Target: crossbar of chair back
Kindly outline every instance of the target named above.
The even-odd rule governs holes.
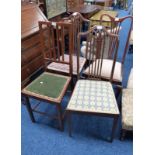
[[[86,37],[86,56],[88,63],[88,78],[93,79],[102,79],[101,75],[102,67],[104,67],[103,65],[104,57],[104,53],[108,50],[109,55],[111,55],[111,59],[113,60],[112,70],[111,71],[111,75],[109,81],[112,81],[114,72],[115,64],[117,56],[118,49],[119,43],[119,39],[117,34],[113,34],[107,31],[105,27],[100,25],[99,26],[95,26],[93,27],[88,31],[83,33],[79,33],[78,36],[78,53],[80,53],[81,43],[81,39],[82,37]],[[109,43],[108,46],[106,45],[107,41],[107,39]],[[80,77],[79,73],[78,75],[78,79]]]
[[[44,59],[45,69],[49,63],[54,62],[65,64],[69,65],[69,74],[71,77],[72,73],[72,56],[73,46],[72,42],[73,38],[72,31],[72,25],[71,23],[61,22],[56,23],[56,27],[55,27],[49,22],[39,21],[39,28],[40,40],[42,52]],[[64,59],[64,55],[67,53],[69,56],[69,61]],[[69,39],[68,40],[68,41],[65,40]]]
[[[100,24],[103,25],[104,25],[104,22],[109,23],[107,29],[109,29],[111,33],[117,34],[118,35],[120,31],[123,27],[123,24],[128,21],[129,22],[127,32],[126,30],[127,36],[125,43],[125,46],[122,58],[122,64],[124,64],[125,59],[127,51],[128,51],[129,43],[130,35],[132,30],[133,22],[133,17],[131,16],[127,16],[120,18],[117,17],[115,18],[107,14],[102,14],[100,17]]]

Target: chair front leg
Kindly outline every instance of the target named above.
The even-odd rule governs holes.
[[[58,111],[58,117],[60,129],[62,132],[64,128],[63,127],[63,119],[62,115],[61,104],[57,104],[56,106]]]
[[[32,109],[30,104],[29,97],[25,96],[26,102],[26,106],[30,117],[32,122],[35,123],[35,120]]]
[[[114,116],[113,124],[111,136],[110,142],[112,142],[114,137],[116,128],[117,127],[118,117],[120,116]]]

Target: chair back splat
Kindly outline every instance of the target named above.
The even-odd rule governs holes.
[[[56,27],[55,27],[50,23],[52,22],[47,22],[39,21],[40,37],[41,46],[42,52],[44,59],[45,68],[48,70],[48,65],[51,63],[55,63],[64,65],[68,65],[69,70],[68,73],[71,77],[72,75],[73,70],[72,63],[72,56],[73,46],[72,39],[73,41],[72,28],[73,27],[71,23],[64,22],[60,22],[56,23]],[[65,55],[67,54],[68,55],[67,59],[65,59]],[[66,39],[68,39],[68,44],[66,40]]]
[[[74,12],[74,13],[69,16],[70,17],[64,18],[64,22],[65,21],[72,23],[73,27],[72,31],[73,30],[72,34],[73,32],[73,55],[76,56],[76,65],[77,67],[76,74],[80,73],[86,61],[86,59],[82,57],[80,56],[82,55],[78,55],[77,37],[79,32],[86,32],[90,27],[90,20],[89,20],[85,18],[78,12]]]
[[[100,25],[101,26],[96,26],[92,27],[89,31],[83,33],[79,33],[78,36],[78,54],[80,53],[81,49],[81,38],[86,37],[85,46],[86,49],[85,56],[87,59],[87,64],[88,66],[84,73],[89,79],[96,79],[101,80],[102,78],[101,73],[104,67],[105,62],[107,59],[104,59],[105,54],[108,55],[108,59],[111,59],[113,60],[112,67],[110,75],[110,78],[107,78],[108,81],[112,82],[117,56],[119,41],[118,35],[110,33],[105,27]],[[79,73],[78,75],[78,79],[80,77]]]
[[[74,44],[74,50],[77,51],[77,36],[79,32],[83,32],[87,30],[84,29],[84,24],[86,28],[87,27],[88,30],[90,27],[90,21],[82,16],[80,13],[76,12],[75,12],[69,17],[73,25],[73,30]]]
[[[107,14],[102,14],[100,18],[100,25],[104,25],[104,22],[107,23],[107,21],[109,26],[105,28],[109,29],[110,32],[115,34],[119,34],[121,29],[123,28],[123,24],[126,22],[129,22],[128,27],[127,33],[126,33],[127,35],[125,43],[125,45],[121,61],[122,64],[124,64],[125,58],[128,51],[129,46],[129,42],[130,36],[132,30],[133,24],[133,17],[131,16],[127,16],[120,18],[117,17],[115,18]]]

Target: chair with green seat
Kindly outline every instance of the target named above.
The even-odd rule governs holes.
[[[64,54],[61,49],[65,47],[66,46],[62,47],[62,44],[56,45],[55,42],[56,42],[55,38],[62,39],[63,41],[63,35],[64,31],[68,31],[68,38],[71,43],[72,38],[72,34],[70,33],[72,30],[72,25],[69,23],[58,23],[56,28],[56,32],[54,33],[55,29],[54,28],[51,24],[50,22],[45,22],[44,28],[42,29],[40,33],[42,33],[44,37],[41,36],[40,43],[46,57],[45,66],[45,71],[46,69],[46,65],[48,65],[48,62],[54,62],[68,65],[69,71],[70,72],[66,75],[61,75],[57,73],[44,72],[42,74],[29,84],[23,89],[22,90],[22,94],[25,96],[26,100],[26,106],[30,116],[32,122],[36,122],[34,117],[33,112],[35,112],[49,116],[49,115],[44,112],[37,109],[38,105],[36,105],[33,107],[31,107],[30,100],[31,97],[40,101],[46,101],[44,102],[39,102],[41,103],[45,103],[45,102],[52,104],[54,104],[57,108],[58,112],[58,116],[54,117],[55,118],[59,120],[60,129],[62,130],[63,128],[63,119],[61,105],[62,100],[70,84],[71,79],[72,75],[72,52],[71,54],[72,48],[72,44],[68,44],[69,47],[65,50],[67,50],[69,54],[69,61],[65,61],[63,55]]]
[[[86,39],[86,53],[88,60],[88,68],[84,71],[83,72],[83,76],[87,77],[85,78],[87,79],[81,79],[81,77],[78,73],[78,79],[79,79],[76,84],[70,100],[67,106],[66,110],[67,118],[69,125],[69,133],[71,137],[71,118],[72,114],[76,114],[95,115],[105,117],[109,117],[114,119],[111,136],[110,141],[112,141],[114,137],[114,133],[116,128],[117,122],[119,116],[119,112],[114,92],[113,88],[111,83],[113,78],[113,73],[115,66],[115,62],[117,55],[118,43],[119,45],[118,35],[112,34],[107,31],[104,26],[95,26],[92,28],[90,28],[90,30],[86,32],[78,34],[78,53],[80,53],[81,44],[81,40],[84,36]],[[106,79],[108,80],[103,82],[101,74],[103,68],[106,68],[106,60],[103,59],[104,53],[107,50],[113,53],[113,60],[112,69],[110,73],[110,79]],[[105,48],[105,41],[107,37],[110,39],[108,49]]]

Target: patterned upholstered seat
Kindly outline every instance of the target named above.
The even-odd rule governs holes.
[[[65,64],[55,63],[57,62],[53,62],[51,63],[46,67],[50,70],[52,70],[59,71],[65,73],[69,73],[69,65]],[[77,56],[73,56],[73,74],[76,75],[77,75]],[[86,59],[82,57],[79,57],[79,71],[80,73],[86,61]],[[64,55],[64,59],[65,61],[69,61],[69,55],[65,54]],[[62,58],[63,57],[60,57],[60,61]]]
[[[133,130],[133,89],[125,89],[123,90],[122,101],[122,128],[126,130]]]
[[[119,114],[119,112],[113,89],[111,83],[109,82],[102,81],[84,80],[79,80],[76,85],[73,93],[69,103],[67,107],[67,110],[85,112],[97,113],[108,114]]]
[[[123,140],[125,136],[127,130],[128,131],[132,131],[133,129],[133,69],[131,69],[128,80],[127,86],[126,90],[125,87],[122,91],[122,129],[121,140]]]

